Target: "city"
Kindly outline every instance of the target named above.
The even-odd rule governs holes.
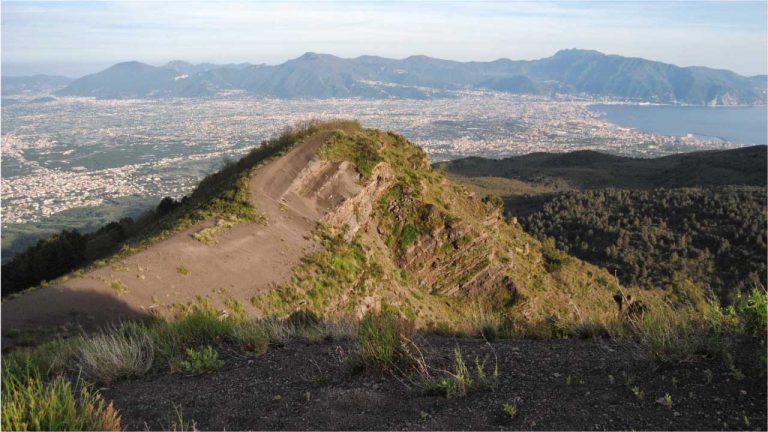
[[[236,158],[260,142],[299,120],[313,118],[357,118],[366,126],[399,131],[424,148],[434,161],[471,156],[499,158],[535,152],[564,152],[589,149],[636,157],[651,157],[695,150],[736,147],[727,142],[657,135],[608,123],[587,108],[592,104],[610,102],[591,98],[525,96],[483,91],[456,92],[452,98],[425,100],[392,99],[382,100],[351,99],[303,100],[259,99],[236,94],[217,99],[104,100],[88,98],[62,98],[44,103],[17,103],[3,107],[2,163],[3,225],[32,223],[72,208],[98,206],[116,198],[179,197],[189,192],[203,176],[218,167],[225,158]]]

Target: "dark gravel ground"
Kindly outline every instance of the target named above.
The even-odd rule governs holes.
[[[632,346],[599,339],[585,340],[500,340],[489,345],[479,339],[434,337],[423,340],[426,358],[431,365],[449,365],[458,344],[471,367],[476,356],[491,366],[498,357],[499,381],[495,388],[479,390],[462,397],[427,396],[388,374],[372,371],[355,372],[341,360],[352,349],[348,343],[310,343],[298,339],[258,357],[247,357],[226,348],[220,349],[227,365],[220,371],[191,377],[165,371],[136,380],[120,382],[101,392],[122,412],[123,426],[129,429],[169,429],[177,426],[177,410],[200,430],[282,429],[287,430],[389,430],[394,429],[439,430],[475,429],[602,430],[710,430],[733,429],[766,430],[766,384],[764,348],[753,342],[734,342],[736,365],[745,377],[738,379],[719,360],[700,358],[671,367],[657,368],[641,358]],[[519,412],[513,418],[501,408],[506,403],[514,404]],[[672,406],[660,403],[667,392],[671,396]]]

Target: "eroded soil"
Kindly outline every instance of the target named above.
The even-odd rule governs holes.
[[[199,297],[207,297],[216,307],[225,308],[222,292],[238,301],[251,313],[250,298],[287,280],[300,259],[315,248],[310,234],[323,216],[359,190],[355,173],[345,164],[334,164],[317,158],[317,150],[328,138],[328,132],[321,132],[306,139],[280,158],[256,170],[249,183],[249,198],[267,222],[239,224],[218,234],[216,244],[205,244],[194,239],[193,235],[213,225],[215,221],[203,221],[115,264],[98,268],[60,284],[30,292],[2,302],[2,326],[4,335],[9,331],[77,323],[86,327],[94,327],[126,318],[134,318],[165,310],[175,304],[195,303]]]

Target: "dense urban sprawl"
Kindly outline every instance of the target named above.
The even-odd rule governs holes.
[[[303,119],[338,117],[358,118],[365,126],[399,131],[423,147],[434,161],[471,155],[501,157],[542,151],[557,152],[591,149],[629,156],[649,157],[694,150],[730,147],[728,142],[702,140],[692,136],[674,137],[652,134],[611,124],[589,109],[590,104],[612,102],[589,98],[525,96],[491,92],[469,91],[456,93],[454,98],[423,100],[388,99],[382,100],[352,99],[293,100],[260,99],[236,95],[213,99],[107,100],[85,98],[61,98],[43,103],[18,103],[2,107],[2,225],[29,223],[71,208],[100,205],[109,200],[122,197],[179,196],[189,192],[204,175],[219,166],[224,158],[235,158],[287,125]]]

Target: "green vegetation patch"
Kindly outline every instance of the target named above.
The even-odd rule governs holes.
[[[180,361],[178,364],[179,369],[187,374],[198,375],[206,372],[210,372],[218,370],[225,364],[219,357],[218,353],[212,346],[207,346],[198,350],[190,348],[186,349],[186,359]]]
[[[76,387],[66,378],[60,375],[46,382],[38,370],[27,364],[20,364],[4,358],[2,373],[2,430],[121,430],[120,417],[111,402],[107,403],[98,393],[93,391],[83,381],[78,381]]]
[[[414,351],[415,346],[411,340],[414,330],[412,322],[402,319],[394,310],[384,307],[380,312],[368,314],[361,320],[358,335],[358,360],[363,366],[395,373],[399,375],[405,375],[414,371],[418,365],[416,355]]]
[[[625,285],[665,289],[677,296],[677,301],[692,302],[692,294],[685,286],[688,280],[697,286],[693,289],[706,295],[712,292],[726,304],[733,302],[736,295],[762,285],[768,276],[766,259],[766,232],[767,216],[766,189],[754,187],[720,187],[703,189],[618,190],[614,189],[564,193],[555,196],[545,204],[541,210],[520,220],[525,229],[541,239],[552,236],[558,249],[608,269]]]
[[[354,163],[359,174],[366,178],[370,177],[373,169],[381,159],[379,155],[379,142],[368,132],[359,131],[349,134],[340,130],[333,133],[333,134],[323,146],[319,152],[320,156],[326,159],[336,161],[349,161]]]

